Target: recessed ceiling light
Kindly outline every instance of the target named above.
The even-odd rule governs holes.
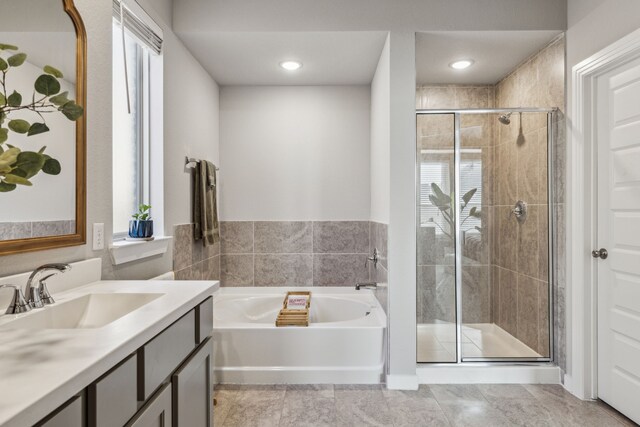
[[[302,67],[302,63],[297,61],[284,61],[279,64],[279,66],[288,71],[294,71],[299,69]]]
[[[474,61],[469,59],[463,59],[465,60],[461,60],[455,61],[449,64],[450,67],[457,70],[462,70],[467,68],[473,65]]]

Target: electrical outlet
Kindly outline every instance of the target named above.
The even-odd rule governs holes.
[[[104,223],[93,223],[93,250],[104,250]]]

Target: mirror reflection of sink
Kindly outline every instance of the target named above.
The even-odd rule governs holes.
[[[1,329],[79,329],[100,328],[128,314],[165,294],[157,293],[96,293],[86,295],[67,301],[48,306],[43,309],[36,309],[22,317],[2,325]]]

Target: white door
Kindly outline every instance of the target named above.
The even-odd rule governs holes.
[[[640,422],[640,59],[614,69],[597,80],[597,100],[598,108],[596,128],[597,132],[598,224],[598,249],[605,248],[608,252],[608,257],[594,258],[598,280],[598,397],[603,400],[636,422]]]

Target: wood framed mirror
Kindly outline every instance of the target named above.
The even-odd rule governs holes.
[[[85,27],[72,0],[20,0],[0,2],[0,255],[4,255],[85,244],[86,240],[86,68],[87,41]]]

